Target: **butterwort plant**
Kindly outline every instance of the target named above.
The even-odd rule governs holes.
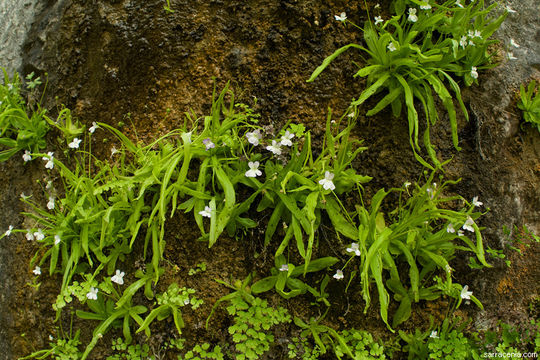
[[[367,77],[367,88],[350,104],[356,108],[378,93],[382,94],[375,106],[365,114],[372,117],[390,105],[394,117],[400,116],[403,107],[406,108],[410,143],[415,157],[423,165],[432,169],[442,166],[430,139],[430,127],[440,118],[436,106],[436,97],[441,101],[447,113],[454,146],[459,150],[457,120],[457,115],[454,100],[458,103],[462,113],[468,120],[468,114],[461,97],[461,90],[456,79],[463,77],[466,84],[470,85],[478,80],[478,70],[492,66],[487,63],[490,58],[487,48],[494,42],[487,40],[504,20],[506,13],[493,20],[487,17],[497,4],[484,8],[484,1],[474,1],[466,6],[459,4],[454,0],[446,1],[440,4],[433,1],[398,0],[394,2],[393,8],[395,15],[385,21],[380,17],[366,23],[363,28],[357,27],[363,32],[366,45],[352,44],[345,45],[326,58],[310,77],[307,82],[314,81],[331,63],[334,59],[350,48],[359,50],[367,55],[365,65],[353,77]],[[428,154],[431,164],[419,155],[420,119],[418,112],[419,103],[426,123],[425,131],[422,137],[425,150]]]

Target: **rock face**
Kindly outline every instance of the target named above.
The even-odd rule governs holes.
[[[0,65],[8,70],[9,73],[20,70],[23,60],[22,47],[35,16],[37,8],[39,8],[37,0],[24,0],[20,1],[2,1],[0,4],[0,42],[2,45],[0,48]],[[3,79],[3,74],[0,74],[0,80]]]
[[[251,105],[257,97],[256,111],[262,113],[262,124],[277,129],[289,119],[306,124],[313,132],[315,143],[322,132],[328,106],[340,115],[365,85],[352,77],[356,69],[352,62],[360,58],[353,52],[345,53],[313,83],[304,82],[322,60],[340,46],[363,39],[359,32],[334,20],[334,15],[346,10],[349,19],[361,25],[367,18],[358,1],[272,0],[172,1],[174,13],[164,13],[162,0],[63,0],[43,2],[37,6],[37,0],[5,0],[0,2],[0,66],[24,72],[50,73],[45,105],[52,110],[60,102],[71,108],[83,123],[101,121],[113,124],[129,118],[141,139],[153,139],[182,123],[184,112],[191,108],[200,115],[210,98],[214,85],[221,86],[230,79],[241,100]],[[456,154],[442,120],[434,130],[435,145],[446,157],[455,156],[447,169],[447,177],[464,179],[455,191],[469,199],[477,195],[491,210],[483,219],[486,241],[491,247],[500,248],[504,240],[502,226],[525,225],[540,234],[540,135],[526,126],[521,129],[515,94],[520,85],[532,78],[540,79],[540,5],[537,0],[513,0],[504,2],[517,12],[509,14],[496,36],[501,42],[501,66],[480,73],[480,85],[464,91],[464,98],[470,110],[471,122],[462,124],[460,139],[463,150]],[[25,287],[29,271],[18,271],[27,267],[30,250],[16,251],[16,241],[0,243],[0,357],[9,359],[28,354],[30,341],[19,339],[23,331],[37,338],[33,343],[37,349],[47,343],[45,330],[52,328],[39,320],[39,314],[29,314],[37,295]],[[357,166],[374,178],[373,186],[390,188],[420,176],[420,170],[409,149],[406,122],[391,120],[389,116],[382,115],[371,122],[362,122],[356,134],[369,148]],[[536,261],[537,245],[529,260],[523,259],[521,282],[507,285],[506,267],[467,274],[468,268],[463,264],[460,280],[466,280],[484,302],[487,312],[477,315],[487,319],[482,325],[488,326],[499,317],[508,321],[519,317],[530,298],[539,292],[537,280],[540,276]],[[0,182],[11,185],[0,190],[0,232],[11,224],[23,229],[18,196],[29,188],[39,191],[32,179],[40,176],[37,167],[22,169],[18,158],[0,166]],[[50,303],[42,302],[42,308],[50,308]],[[107,154],[105,146],[96,153]],[[507,59],[510,51],[516,60]],[[21,300],[29,292],[33,297]],[[16,240],[24,244],[23,235]]]

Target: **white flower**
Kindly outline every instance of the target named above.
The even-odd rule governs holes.
[[[288,264],[284,264],[280,267],[279,271],[286,272],[290,271],[289,270],[289,268]]]
[[[483,202],[478,201],[478,196],[474,196],[476,197],[473,197],[472,201],[472,205],[475,207],[479,207],[483,205]]]
[[[39,241],[43,240],[45,236],[41,229],[37,229],[39,230],[33,233],[35,234],[33,234],[36,240]]]
[[[250,162],[248,163],[249,169],[245,174],[246,177],[254,177],[261,176],[262,174],[261,170],[258,169],[259,165],[259,162],[257,161],[253,162]]]
[[[33,271],[34,275],[38,276],[41,275],[41,268],[38,266],[36,266]]]
[[[512,52],[508,52],[507,54],[507,58],[510,60],[515,60],[518,58],[514,56]]]
[[[447,230],[446,228],[447,233],[454,233],[456,232],[454,227],[452,223],[451,223],[447,225]]]
[[[474,293],[472,291],[468,291],[468,285],[465,285],[462,289],[460,294],[461,298],[466,300],[470,300],[470,296]]]
[[[55,207],[55,198],[51,196],[50,195],[49,200],[47,204],[47,208],[50,210],[54,209]]]
[[[324,179],[319,180],[319,184],[322,185],[325,190],[334,190],[335,188],[335,186],[333,182],[334,174],[329,172],[328,170],[327,172],[326,170]]]
[[[437,331],[433,330],[430,335],[429,337],[431,338],[435,338],[438,339],[439,337]]]
[[[510,40],[510,46],[512,46],[516,48],[519,48],[520,47],[519,43],[518,45],[512,37]]]
[[[68,147],[74,149],[79,148],[79,145],[82,140],[83,139],[78,139],[77,137],[75,138],[74,138],[72,142],[68,144]]]
[[[87,130],[91,133],[94,133],[95,131],[98,127],[97,123],[96,122],[92,122],[92,126]]]
[[[14,228],[13,225],[10,225],[8,229],[4,234],[4,236],[10,236],[13,229]]]
[[[334,275],[333,274],[333,278],[337,279],[338,280],[342,279],[344,276],[343,272],[341,272],[343,271],[338,269]]]
[[[463,230],[458,230],[458,236],[464,236],[464,234]]]
[[[183,303],[184,301],[184,305],[189,305],[190,301],[189,299],[184,299]]]
[[[424,2],[420,5],[420,9],[427,10],[431,9],[431,5],[429,3],[425,2]]]
[[[117,269],[115,275],[111,277],[111,281],[120,285],[123,285],[124,283],[123,276],[124,278],[125,273]]]
[[[471,69],[471,70],[470,74],[472,78],[477,79],[478,77],[477,68],[473,66]]]
[[[396,49],[396,48],[393,42],[390,42],[387,47],[387,49],[391,52],[395,51]]]
[[[86,294],[87,299],[93,300],[97,300],[98,289],[91,287],[90,291]]]
[[[20,195],[21,199],[24,200],[28,199],[30,196],[25,195],[23,191]]]
[[[46,189],[48,190],[52,189],[53,185],[52,180],[49,180],[46,185]]]
[[[61,239],[59,235],[55,235],[54,240],[55,238],[54,245],[58,245],[61,241]]]
[[[417,13],[417,9],[415,8],[409,8],[408,13],[409,13],[408,20],[414,23],[415,22],[419,19],[418,18],[416,14]]]
[[[462,36],[460,39],[459,43],[462,48],[464,48],[467,46],[468,40],[467,42],[467,38],[466,36]]]
[[[377,25],[380,23],[384,22],[383,18],[381,16],[377,16],[374,18],[375,20],[374,24]]]
[[[509,5],[506,5],[505,8],[509,13],[516,13],[516,11],[512,9]]]
[[[51,335],[49,335],[49,340],[52,341],[54,340],[54,337]]]
[[[468,37],[472,39],[473,38],[482,38],[481,33],[479,30],[473,30],[475,31],[469,30],[468,33]]]
[[[212,211],[210,207],[209,206],[205,206],[205,207],[206,208],[198,213],[204,217],[212,218],[211,217],[211,215]]]
[[[54,153],[52,152],[48,152],[47,156],[44,156],[43,159],[45,161],[47,161],[45,168],[49,169],[53,169],[54,167]]]
[[[359,245],[360,244],[352,242],[354,243],[351,243],[351,247],[347,248],[346,251],[350,253],[354,253],[356,256],[360,256],[361,254],[360,250],[359,249]]]
[[[448,265],[450,264],[446,264],[445,266],[445,270],[447,273],[451,273],[452,272],[452,268]]]
[[[211,150],[209,149],[215,148],[215,144],[212,142],[210,138],[207,138],[203,140],[203,144],[206,146],[206,150]]]
[[[465,7],[461,4],[461,0],[456,0],[455,5],[461,7],[459,8],[463,8]]]
[[[31,161],[32,159],[31,152],[27,150],[25,150],[25,152],[22,156],[22,157],[25,163],[26,162]]]
[[[474,220],[469,216],[468,218],[462,227],[463,229],[468,231],[470,232],[474,232],[475,230],[473,226],[472,225],[474,224]]]
[[[280,142],[279,144],[276,140],[272,140],[272,145],[267,146],[266,149],[276,155],[281,155],[281,153]]]
[[[30,241],[34,240],[34,236],[31,230],[29,229],[28,228],[26,235],[25,235],[27,240]]]
[[[335,15],[335,20],[343,22],[347,19],[346,13],[344,12],[343,12],[339,15]]]
[[[407,182],[404,183],[405,188],[408,188],[411,184],[411,183],[407,181]]]
[[[292,144],[291,139],[294,138],[295,134],[292,134],[287,130],[281,139],[280,144],[284,146],[292,146]]]
[[[380,4],[378,2],[374,7],[374,9],[376,9],[380,8]]]
[[[257,146],[259,145],[259,141],[262,139],[262,135],[261,135],[259,130],[258,129],[252,132],[248,132],[244,135],[247,137],[249,143],[255,146]]]

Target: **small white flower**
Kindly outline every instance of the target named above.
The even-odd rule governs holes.
[[[462,227],[465,231],[466,230],[470,232],[474,232],[475,230],[473,226],[472,225],[474,224],[474,220],[469,216],[466,221]]]
[[[335,20],[338,21],[344,22],[347,18],[347,17],[345,12],[343,12],[339,15],[335,15]]]
[[[328,170],[327,172],[326,170],[324,179],[319,180],[319,184],[323,186],[323,189],[328,190],[332,190],[332,192],[335,188],[333,181],[332,181],[335,175],[334,174],[329,172]]]
[[[92,135],[98,127],[97,123],[96,122],[92,122],[92,125],[88,130]]]
[[[41,275],[41,268],[38,266],[36,266],[33,271],[34,275],[38,276]]]
[[[247,137],[249,143],[255,146],[259,146],[259,142],[262,138],[262,136],[259,130],[258,129],[252,132],[248,132],[244,135]]]
[[[212,218],[211,217],[211,215],[212,211],[210,207],[209,206],[205,206],[205,207],[206,208],[198,213],[204,217]]]
[[[435,338],[438,339],[439,337],[437,331],[433,330],[430,335],[429,337],[431,338]]]
[[[512,52],[508,52],[507,54],[507,58],[510,60],[515,60],[518,58],[514,56]]]
[[[79,145],[82,140],[83,139],[78,139],[77,137],[75,138],[74,138],[72,142],[68,144],[68,147],[74,149],[79,148]]]
[[[346,251],[350,253],[354,253],[356,256],[360,256],[361,254],[360,250],[359,249],[359,245],[360,244],[352,242],[354,243],[351,243],[351,247],[347,248]]]
[[[468,32],[472,35],[469,36],[472,38],[479,38],[481,39],[482,37],[481,32],[478,30],[474,30],[474,32],[470,31]]]
[[[387,47],[387,49],[391,52],[395,51],[396,49],[396,48],[393,42],[390,42]]]
[[[467,36],[462,36],[459,42],[460,46],[463,48],[465,48],[466,47],[468,43],[467,38]]]
[[[424,2],[420,5],[420,9],[427,10],[431,9],[431,5],[429,3],[425,2]]]
[[[447,233],[455,233],[456,231],[452,223],[451,223],[447,225],[447,230],[446,228]]]
[[[461,3],[461,0],[456,0],[455,5],[461,8],[465,8],[464,7]]]
[[[93,287],[92,286],[90,290],[86,295],[87,299],[93,300],[97,300],[98,289]]]
[[[376,9],[380,8],[380,4],[378,2],[374,7],[374,9]]]
[[[248,163],[249,169],[245,174],[246,177],[255,177],[260,176],[262,175],[262,171],[258,169],[259,165],[259,162],[257,161],[253,162],[250,162]]]
[[[53,169],[54,167],[54,153],[52,152],[48,152],[47,156],[44,156],[43,159],[45,161],[47,161],[45,168],[49,169]]]
[[[377,16],[374,18],[375,20],[374,24],[377,25],[380,23],[384,22],[383,18],[381,16]]]
[[[344,278],[344,274],[343,274],[342,270],[339,270],[339,268],[333,276],[333,278],[337,279],[338,280],[342,279]]]
[[[189,305],[190,301],[189,299],[190,298],[186,299],[183,301],[184,305]]]
[[[28,199],[30,196],[25,195],[23,191],[20,195],[21,199],[24,200]]]
[[[111,149],[111,157],[115,155],[117,152],[118,154],[118,151],[114,145]]]
[[[29,229],[28,228],[26,235],[25,235],[27,240],[30,241],[34,240],[34,236],[31,230]]]
[[[31,152],[27,150],[25,150],[25,152],[22,156],[22,157],[25,163],[26,162],[31,161],[32,159]]]
[[[450,264],[446,264],[445,266],[445,270],[447,273],[451,273],[452,272],[452,268],[448,265]]]
[[[280,267],[279,271],[286,272],[290,271],[289,270],[289,268],[288,264],[284,264]]]
[[[464,234],[463,230],[458,230],[458,236],[464,236]]]
[[[206,150],[211,150],[209,149],[215,148],[215,144],[212,142],[210,138],[207,138],[202,141],[206,148]]]
[[[53,185],[52,180],[49,180],[46,185],[46,189],[48,190],[52,189]]]
[[[472,291],[468,291],[468,285],[465,285],[462,289],[460,294],[461,298],[466,300],[470,300],[470,296],[474,293]]]
[[[509,13],[516,13],[516,11],[512,9],[509,5],[506,5],[505,8],[508,12]]]
[[[117,269],[115,275],[111,277],[111,281],[120,285],[123,285],[124,283],[123,276],[124,278],[125,273]]]
[[[49,340],[52,341],[54,340],[54,337],[51,335],[49,335]]]
[[[61,241],[61,237],[59,235],[55,235],[54,240],[55,238],[54,245],[58,245]]]
[[[512,46],[516,48],[519,48],[520,47],[519,43],[518,45],[512,37],[510,40],[510,46]]]
[[[47,208],[50,210],[54,209],[55,207],[55,198],[51,196],[50,195],[49,200],[47,204]]]
[[[472,205],[475,207],[479,207],[483,205],[483,202],[478,201],[478,196],[474,196],[476,197],[473,197],[472,201]]]
[[[287,130],[281,139],[280,144],[284,146],[292,146],[292,142],[291,139],[295,137],[295,134],[292,134]]]
[[[6,237],[11,235],[11,233],[14,227],[12,226],[14,225],[10,225],[8,229],[4,234]]]
[[[405,188],[407,188],[408,190],[408,188],[411,184],[411,183],[407,181],[407,182],[404,183]]]
[[[471,69],[471,70],[470,74],[472,78],[477,79],[478,77],[477,68],[473,66]]]
[[[39,230],[33,233],[35,234],[33,234],[36,240],[39,241],[43,240],[45,236],[41,229],[37,229]]]
[[[416,14],[417,13],[417,9],[415,8],[409,8],[408,13],[408,20],[414,23],[415,22],[419,19],[418,18]]]
[[[276,140],[272,140],[272,145],[267,146],[266,149],[276,155],[281,155],[281,153],[280,142],[279,144]]]

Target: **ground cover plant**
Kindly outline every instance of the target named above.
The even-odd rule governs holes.
[[[444,162],[432,154],[431,165],[417,155],[427,170],[415,182],[387,190],[371,185],[372,178],[357,171],[358,160],[368,149],[358,137],[356,116],[363,111],[361,103],[355,103],[340,117],[329,111],[318,134],[301,123],[288,122],[279,129],[261,125],[267,121],[248,106],[237,103],[229,86],[214,91],[208,110],[201,117],[190,111],[178,128],[146,143],[124,128],[97,121],[87,129],[71,116],[70,110],[62,107],[57,119],[47,122],[62,138],[54,152],[40,149],[27,154],[55,180],[43,186],[43,196],[23,197],[27,217],[22,229],[10,228],[2,237],[18,233],[40,246],[31,263],[36,290],[46,278],[62,278],[54,308],[60,326],[71,313],[83,331],[50,339],[50,349],[37,350],[25,358],[95,358],[107,354],[109,359],[248,359],[284,357],[303,359],[364,358],[462,358],[493,349],[532,349],[538,331],[519,344],[511,327],[502,329],[503,340],[463,325],[452,316],[459,307],[462,315],[470,301],[482,309],[480,293],[462,280],[463,264],[475,269],[490,268],[479,223],[487,210],[477,197],[467,199],[455,193],[460,180],[444,180]],[[212,292],[205,292],[198,280],[216,273],[216,263],[206,259],[190,259],[189,266],[179,267],[174,259],[187,254],[170,250],[195,248],[193,241],[174,235],[177,226],[188,224],[212,257],[223,243],[232,241],[238,249],[251,247],[247,262],[255,263],[236,279],[223,267]],[[419,10],[469,20],[479,16],[478,29],[485,25],[483,16],[491,12],[472,5],[395,1],[393,11],[398,15],[382,26],[401,45],[400,33],[420,24]],[[406,79],[405,84],[422,84],[413,97],[426,108],[426,120],[436,118],[437,95],[445,110],[455,99],[462,108],[458,79],[432,69]],[[352,317],[362,312],[391,330],[383,336],[353,327]],[[446,305],[445,320],[426,326],[414,318],[419,308]],[[447,55],[441,48],[432,55],[413,41],[402,44],[421,62]],[[114,145],[101,161],[90,146],[105,134]],[[471,32],[466,46],[478,48],[484,57],[488,43]],[[405,85],[393,95],[408,107]],[[411,145],[419,151],[416,132],[422,127],[413,123]],[[204,337],[216,326],[226,330],[220,337]],[[444,94],[437,81],[455,92],[454,100]],[[438,31],[431,29],[429,46],[437,44]],[[465,84],[477,70],[463,70]],[[339,306],[353,298],[352,312]],[[166,4],[167,16],[173,16],[170,2]],[[501,255],[488,248],[493,259]],[[366,100],[377,92],[361,94]],[[227,255],[240,262],[236,252]],[[435,90],[436,96],[422,103]]]

